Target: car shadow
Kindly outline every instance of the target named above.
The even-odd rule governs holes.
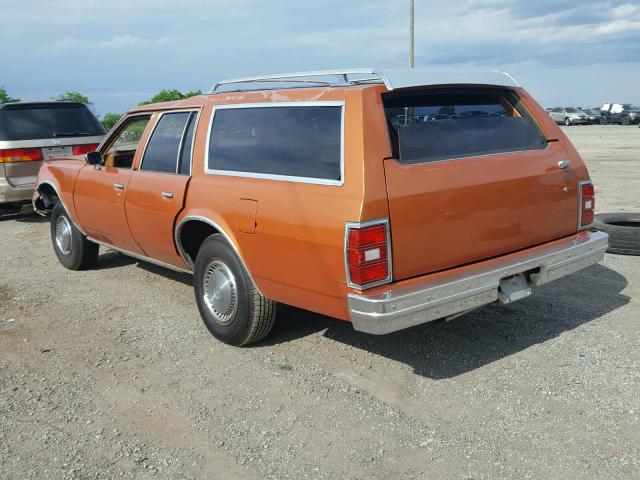
[[[119,252],[101,247],[101,251],[96,266],[92,269],[97,270],[101,270],[121,267],[134,264],[137,264],[137,267],[149,272],[184,284],[189,286],[193,286],[192,276],[187,273],[182,273],[128,256]]]
[[[415,373],[433,379],[445,379],[454,377],[482,367],[495,361],[554,338],[565,332],[597,320],[606,314],[628,303],[630,298],[620,293],[627,285],[626,278],[613,270],[599,264],[565,278],[537,288],[534,295],[508,306],[489,305],[448,322],[441,320],[382,336],[376,336],[355,331],[349,323],[287,306],[280,312],[272,335],[258,345],[268,345],[291,341],[324,330],[324,337],[412,366]]]

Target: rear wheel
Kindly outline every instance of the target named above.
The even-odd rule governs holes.
[[[607,118],[603,116],[600,119],[600,124],[602,125],[606,125],[607,123]]]
[[[621,120],[622,125],[626,126],[630,125],[630,120],[628,116],[623,116]]]
[[[78,229],[68,215],[61,202],[58,202],[53,209],[51,217],[51,236],[54,250],[61,264],[67,268],[73,270],[80,270],[89,268],[94,266],[97,260],[99,246],[86,238]]]
[[[210,333],[223,342],[235,346],[249,345],[266,337],[273,327],[276,313],[276,302],[266,298],[260,294],[235,252],[221,235],[215,234],[208,237],[203,243],[196,257],[194,272],[194,287],[198,309],[205,324]]]

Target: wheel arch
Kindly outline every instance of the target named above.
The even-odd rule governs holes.
[[[197,215],[187,215],[178,221],[175,230],[174,238],[177,250],[187,265],[193,270],[197,254],[205,239],[212,234],[218,234],[222,235],[239,259],[251,280],[258,290],[258,286],[236,243],[234,238],[226,232],[224,228],[218,223],[205,216]]]

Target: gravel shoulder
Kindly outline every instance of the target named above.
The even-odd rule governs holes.
[[[507,307],[488,306],[448,323],[436,322],[379,338],[355,332],[349,324],[290,307],[282,308],[272,336],[253,347],[241,349],[226,346],[209,335],[199,319],[189,277],[103,250],[97,269],[84,272],[65,271],[52,252],[47,220],[31,216],[0,221],[0,478],[40,479],[175,478],[241,479],[582,478],[640,478],[640,257],[607,255],[603,263],[538,289],[536,295]],[[640,128],[588,125],[565,129],[587,163],[596,186],[598,211],[640,211]]]

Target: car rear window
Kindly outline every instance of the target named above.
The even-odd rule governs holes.
[[[319,102],[312,104],[299,103],[269,104],[247,107],[240,105],[216,107],[210,134],[207,165],[209,173],[217,173],[317,183],[338,184],[342,179],[342,105],[334,102]]]
[[[0,140],[21,140],[46,139],[60,137],[95,136],[105,134],[105,130],[95,117],[86,106],[79,104],[64,104],[25,105],[7,105],[0,109]]]
[[[411,164],[545,148],[548,143],[538,126],[520,103],[516,94],[509,90],[484,90],[435,89],[433,90],[383,94],[383,102],[395,156],[402,164]]]

